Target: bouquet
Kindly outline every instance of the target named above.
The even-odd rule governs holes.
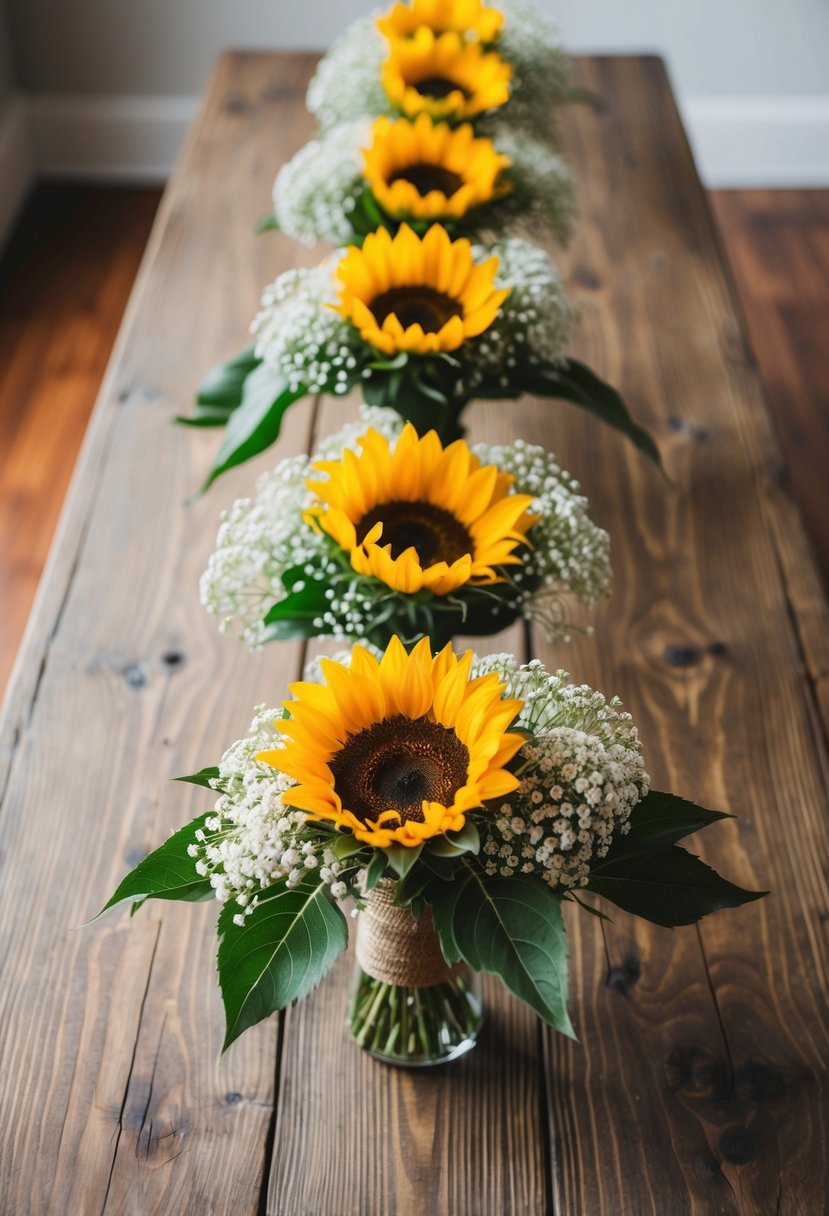
[[[253,323],[256,345],[211,372],[198,394],[194,417],[178,420],[197,426],[225,426],[225,435],[203,489],[224,472],[268,447],[278,437],[283,417],[294,401],[319,392],[342,396],[359,386],[367,404],[393,408],[423,435],[434,429],[444,444],[462,436],[461,414],[472,398],[509,399],[525,393],[573,401],[624,433],[645,454],[659,464],[659,453],[651,437],[634,422],[620,396],[582,364],[564,354],[576,318],[548,254],[518,238],[509,238],[490,248],[475,246],[466,238],[452,239],[444,226],[434,223],[422,237],[404,223],[394,236],[385,227],[367,236],[362,246],[339,250],[316,268],[285,271],[264,293],[261,311]]]
[[[453,122],[473,121],[480,130],[497,120],[553,144],[560,137],[556,114],[562,104],[582,97],[570,87],[569,61],[559,43],[555,27],[534,7],[519,0],[506,0],[496,9],[475,0],[413,0],[412,4],[396,3],[383,15],[356,20],[322,58],[308,90],[307,105],[324,129],[353,118],[401,113],[413,119],[423,112],[438,120]]]
[[[339,246],[362,243],[366,236],[383,226],[394,234],[404,222],[422,235],[433,222],[440,222],[453,237],[465,235],[476,239],[502,237],[512,231],[543,232],[565,244],[570,236],[576,213],[575,181],[564,160],[532,137],[497,126],[490,136],[477,135],[469,122],[454,127],[422,113],[414,119],[381,116],[372,121],[361,119],[324,129],[279,170],[273,189],[273,214],[261,222],[261,229],[276,228],[309,246],[322,239]]]
[[[348,942],[343,900],[358,907],[357,978],[347,1017],[358,1044],[393,1063],[424,1064],[449,1059],[472,1046],[482,1016],[476,973],[489,971],[561,1033],[574,1035],[567,1005],[567,944],[562,905],[570,901],[592,912],[591,894],[660,925],[681,925],[760,897],[723,879],[677,841],[725,816],[651,789],[637,732],[622,705],[535,662],[521,666],[510,655],[457,656],[449,644],[434,657],[428,637],[409,651],[394,637],[380,656],[357,644],[344,661],[320,660],[320,680],[295,683],[282,712],[259,707],[247,737],[229,748],[218,765],[186,778],[216,793],[215,807],[181,829],[125,877],[106,906],[128,900],[134,908],[148,898],[220,901],[217,965],[227,1024],[225,1049],[248,1027],[314,990]]]
[[[255,499],[239,499],[223,516],[215,548],[201,582],[202,603],[220,618],[223,631],[234,625],[251,648],[275,639],[326,636],[386,645],[394,634],[411,643],[428,634],[437,647],[458,633],[491,635],[520,618],[537,620],[551,636],[566,636],[571,627],[570,602],[576,600],[589,609],[609,593],[610,573],[608,535],[591,521],[577,485],[546,450],[519,441],[507,446],[467,445],[463,439],[444,447],[433,430],[422,438],[392,410],[364,409],[360,421],[325,440],[315,458],[291,457],[260,478]]]

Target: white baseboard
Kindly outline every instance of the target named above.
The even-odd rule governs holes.
[[[26,114],[17,113],[12,122],[16,158],[20,161],[22,120],[27,117],[35,172],[44,175],[119,182],[161,182],[168,176],[199,101],[186,96],[68,96],[32,94],[25,98]],[[708,187],[829,187],[829,96],[768,96],[764,97],[688,97],[680,103],[703,180]]]
[[[25,101],[19,96],[14,94],[0,110],[0,180],[3,184],[0,194],[0,247],[5,242],[35,176],[35,167],[31,149]]]
[[[29,119],[36,165],[40,174],[53,177],[75,177],[87,180],[140,183],[160,183],[168,177],[186,132],[198,109],[198,98],[171,96],[64,96],[48,94],[30,94],[28,99]]]
[[[769,187],[829,187],[829,96],[758,96],[754,97],[711,97],[687,98],[681,107],[703,181],[712,188]]]

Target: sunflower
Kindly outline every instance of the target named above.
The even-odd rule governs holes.
[[[449,31],[483,44],[490,44],[497,37],[503,22],[503,14],[496,9],[485,6],[480,0],[414,0],[410,5],[397,1],[386,15],[376,20],[376,28],[390,41],[410,37],[422,26],[426,26],[437,35]]]
[[[319,462],[313,467],[328,475],[326,480],[306,483],[318,502],[307,512],[306,521],[330,535],[348,555],[356,572],[378,579],[399,593],[415,594],[425,589],[443,597],[467,584],[480,585],[503,581],[496,568],[521,562],[514,549],[527,543],[526,531],[539,518],[528,513],[532,496],[509,492],[515,478],[491,465],[482,466],[463,439],[444,448],[434,430],[421,438],[411,424],[407,422],[393,450],[386,438],[371,427],[360,440],[361,454],[346,449],[341,460]]]
[[[509,100],[512,69],[496,52],[483,52],[476,43],[464,43],[457,33],[449,32],[436,36],[428,27],[420,27],[412,38],[391,43],[389,55],[383,66],[382,84],[391,102],[411,118],[424,110],[437,119],[464,120],[505,104]]]
[[[523,734],[507,731],[524,703],[502,697],[504,686],[494,673],[470,680],[471,650],[458,659],[449,644],[433,659],[430,639],[424,638],[409,654],[395,636],[379,661],[360,645],[354,645],[349,668],[330,659],[320,661],[325,684],[298,682],[289,687],[294,700],[284,703],[291,717],[279,720],[278,729],[290,740],[283,748],[259,753],[257,759],[280,770],[298,783],[283,795],[284,802],[305,812],[312,821],[328,821],[374,847],[385,848],[394,843],[414,848],[430,837],[463,828],[466,813],[517,788],[519,781],[505,767],[527,739]]]
[[[469,123],[452,129],[448,124],[434,124],[426,113],[420,113],[415,120],[379,118],[373,123],[370,146],[363,152],[365,177],[376,200],[390,215],[429,219],[444,217],[458,218],[509,189],[509,184],[501,184],[498,179],[510,163],[509,157],[498,153],[490,138],[476,138]]]
[[[405,223],[393,238],[384,228],[367,236],[362,248],[350,247],[337,266],[336,275],[340,282],[339,304],[331,306],[358,328],[363,339],[389,356],[401,351],[425,354],[455,350],[469,338],[482,334],[494,321],[509,289],[496,290],[493,281],[499,265],[497,256],[476,264],[468,239],[452,241],[444,228],[434,224],[421,240]]]

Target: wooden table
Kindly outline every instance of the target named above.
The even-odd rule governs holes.
[[[203,369],[241,346],[262,285],[281,268],[316,258],[281,237],[252,235],[277,167],[312,131],[302,103],[311,57],[243,54],[224,56],[166,195],[89,433],[6,704],[0,740],[0,1135],[0,1211],[12,1213],[266,1213],[347,1216],[558,1212],[575,1216],[695,1213],[822,1213],[827,1185],[827,758],[829,618],[777,450],[705,200],[660,61],[640,58],[580,59],[578,80],[604,97],[605,110],[573,109],[567,120],[567,146],[581,183],[583,216],[565,268],[585,311],[577,352],[623,390],[635,413],[660,439],[673,489],[615,435],[564,405],[474,406],[474,435],[543,441],[581,478],[613,540],[616,589],[591,638],[554,649],[532,638],[538,656],[623,699],[640,725],[654,782],[740,817],[708,832],[703,852],[737,883],[772,888],[770,899],[671,933],[617,916],[605,931],[589,916],[572,917],[572,1012],[582,1045],[565,1042],[489,983],[487,1027],[478,1049],[460,1063],[427,1075],[386,1069],[348,1043],[343,1018],[350,957],[310,1000],[248,1033],[220,1062],[222,1015],[212,971],[214,912],[203,906],[150,904],[132,921],[123,913],[83,929],[128,866],[206,804],[204,792],[164,781],[213,761],[246,727],[253,704],[277,701],[304,661],[300,645],[280,645],[249,657],[199,608],[197,586],[222,508],[276,455],[235,472],[189,510],[182,501],[205,472],[217,437],[171,428]],[[277,454],[306,449],[314,426],[333,427],[344,406],[296,407]]]

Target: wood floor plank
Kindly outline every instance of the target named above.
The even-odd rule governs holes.
[[[799,1213],[822,1210],[827,1178],[826,916],[829,620],[808,544],[722,267],[714,230],[659,62],[639,59],[583,60],[580,79],[606,98],[603,112],[573,111],[567,137],[582,187],[584,217],[566,268],[585,313],[577,351],[624,391],[637,416],[657,433],[674,483],[669,487],[618,439],[564,405],[473,406],[473,435],[543,441],[578,475],[613,539],[616,589],[591,638],[552,648],[535,638],[536,653],[625,701],[641,726],[654,782],[739,815],[708,833],[704,854],[736,881],[773,888],[770,900],[670,934],[616,915],[612,927],[572,916],[572,1007],[581,1047],[541,1031],[527,1011],[488,984],[489,1023],[480,1049],[451,1069],[417,1077],[377,1066],[348,1043],[342,1020],[351,958],[307,1003],[255,1029],[217,1063],[222,1018],[212,974],[213,922],[207,908],[157,905],[80,930],[129,864],[204,804],[204,793],[164,785],[163,778],[214,761],[224,744],[244,731],[253,704],[278,700],[304,658],[296,645],[247,656],[198,607],[197,586],[222,505],[250,488],[257,468],[238,469],[193,509],[181,504],[207,466],[217,437],[170,429],[169,416],[186,407],[197,372],[241,346],[263,282],[288,265],[317,258],[278,236],[252,237],[276,167],[311,130],[302,102],[309,56],[229,55],[219,65],[203,113],[164,201],[80,461],[0,726],[0,955],[5,961],[0,996],[1,1209],[30,1212],[382,1212]],[[95,329],[79,321],[55,340],[37,426],[12,419],[18,451],[29,452],[66,367],[92,377]],[[284,440],[256,468],[305,447],[332,407],[315,420],[310,406],[293,410]],[[57,427],[50,460],[65,441]]]
[[[534,438],[545,438],[587,486],[596,515],[612,530],[615,590],[590,643],[576,642],[567,661],[578,678],[621,696],[640,726],[654,783],[739,816],[700,841],[705,857],[736,882],[773,890],[770,899],[674,932],[647,928],[615,913],[611,930],[583,921],[574,927],[574,1020],[584,1042],[579,1048],[547,1035],[547,1081],[554,1128],[556,1200],[562,1212],[769,1212],[821,1211],[827,1180],[826,1132],[829,1113],[826,935],[815,910],[827,907],[826,749],[812,729],[821,707],[803,673],[802,631],[791,622],[793,598],[824,625],[810,634],[826,663],[826,604],[818,593],[796,511],[769,490],[778,456],[756,375],[745,353],[709,216],[661,68],[649,60],[607,60],[584,66],[580,81],[609,102],[603,115],[574,114],[568,129],[582,187],[583,214],[570,259],[572,285],[588,284],[579,351],[621,388],[659,437],[674,487],[645,472],[617,440],[578,418],[545,422],[539,405]],[[782,568],[777,549],[786,536],[801,558],[800,568]],[[549,656],[544,640],[535,639],[535,652]]]
[[[0,622],[0,689],[4,688],[19,644],[83,435],[144,249],[160,194],[157,190],[118,190],[51,183],[36,187],[0,266],[0,584],[4,608]]]
[[[0,749],[0,848],[4,861],[0,919],[4,982],[0,994],[1,1126],[14,1129],[0,1165],[3,1211],[142,1213],[256,1211],[264,1175],[275,1093],[276,1019],[245,1038],[224,1062],[217,1062],[223,1022],[212,966],[216,938],[210,910],[154,906],[130,922],[121,914],[81,930],[128,866],[205,802],[164,779],[214,761],[228,741],[244,733],[255,703],[278,700],[299,666],[298,647],[275,648],[264,657],[240,655],[198,605],[198,576],[212,547],[220,507],[247,486],[251,467],[188,511],[183,502],[205,470],[217,438],[170,427],[171,415],[186,409],[197,372],[242,343],[264,279],[303,253],[278,236],[265,243],[251,231],[269,191],[274,166],[308,135],[302,91],[308,60],[227,58],[221,62],[209,102],[164,202],[84,449],[7,703]],[[310,409],[293,413],[281,450],[300,450],[309,442]]]

